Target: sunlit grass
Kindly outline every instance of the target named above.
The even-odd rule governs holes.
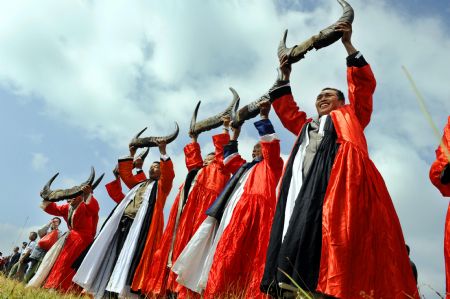
[[[88,296],[72,295],[63,295],[55,291],[51,290],[40,289],[34,288],[25,288],[25,284],[21,283],[17,281],[8,279],[2,274],[0,274],[0,299],[20,299],[25,298],[48,299],[58,299],[56,298],[70,299],[89,298]]]

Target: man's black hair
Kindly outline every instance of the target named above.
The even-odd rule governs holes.
[[[343,93],[343,92],[338,89],[330,87],[326,87],[322,89],[322,91],[327,90],[331,90],[335,91],[338,98],[338,100],[344,101],[345,103],[345,97]]]

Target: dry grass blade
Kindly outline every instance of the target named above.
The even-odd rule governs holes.
[[[440,143],[441,147],[443,150],[450,164],[450,154],[449,150],[442,141],[440,132],[434,122],[426,106],[425,101],[423,97],[419,91],[412,77],[404,65],[402,68],[412,87],[414,92],[416,95],[420,108],[428,122],[432,128],[434,132]]]
[[[300,298],[312,299],[314,298],[310,295],[299,286],[297,282],[284,271],[282,269],[278,268],[278,270],[286,276],[294,285],[297,288],[297,292],[300,296]]]

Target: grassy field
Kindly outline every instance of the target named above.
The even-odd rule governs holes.
[[[59,298],[68,299],[82,298],[86,299],[90,297],[87,296],[71,295],[62,295],[54,291],[50,291],[42,289],[30,288],[25,288],[25,285],[22,283],[8,279],[2,274],[0,274],[0,299],[20,299],[24,298],[47,299],[55,299]]]

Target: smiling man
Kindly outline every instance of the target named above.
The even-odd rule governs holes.
[[[280,283],[291,284],[290,280],[281,270],[285,272],[305,290],[322,294],[326,298],[360,298],[363,293],[375,298],[402,298],[406,295],[412,298],[419,297],[411,269],[399,220],[382,177],[369,157],[363,129],[369,124],[372,111],[372,98],[376,83],[370,67],[351,42],[352,26],[347,23],[339,23],[335,29],[343,33],[342,42],[347,52],[348,105],[341,91],[329,87],[322,89],[315,101],[318,115],[310,119],[297,105],[293,98],[288,80],[291,69],[286,55],[280,59],[280,74],[286,81],[270,93],[274,108],[282,123],[289,131],[298,136],[288,161],[281,181],[276,211],[272,227],[264,275],[261,285],[262,290],[276,297],[286,290],[278,289]]]

